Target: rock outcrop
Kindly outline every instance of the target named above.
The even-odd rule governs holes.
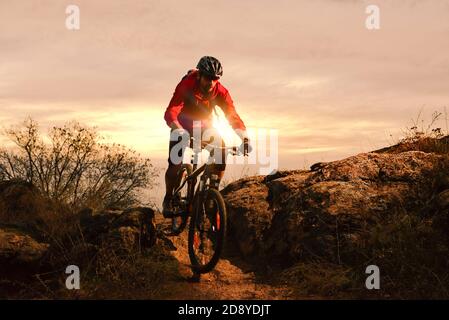
[[[90,209],[82,210],[80,224],[86,241],[97,245],[102,244],[107,244],[111,247],[128,251],[139,250],[144,248],[148,248],[155,244],[156,240],[156,230],[154,220],[154,210],[146,207],[138,207],[128,209],[123,211],[119,210],[107,210],[100,212],[94,212]]]
[[[139,207],[122,210],[106,210],[99,212],[94,212],[90,209],[86,209],[74,215],[61,206],[57,206],[40,194],[39,190],[31,184],[21,181],[12,180],[0,182],[0,269],[4,275],[10,272],[17,274],[24,272],[29,275],[42,269],[50,269],[63,262],[78,263],[82,259],[94,257],[99,248],[107,246],[109,250],[119,250],[123,252],[139,251],[145,248],[150,248],[156,241],[156,230],[154,220],[154,210],[146,207]]]
[[[345,246],[358,246],[361,232],[377,221],[390,219],[396,212],[420,209],[424,215],[428,211],[441,210],[448,207],[449,172],[446,156],[418,151],[408,151],[396,153],[363,153],[338,161],[314,164],[310,170],[281,171],[271,176],[260,176],[245,178],[230,184],[222,192],[227,203],[230,235],[246,258],[261,260],[269,264],[288,265],[300,260],[313,257],[325,257],[329,260],[336,261],[340,259],[341,248]]]
[[[17,228],[2,226],[4,227],[0,227],[0,269],[2,272],[11,271],[17,268],[26,268],[29,270],[33,270],[39,267],[40,262],[48,251],[49,247],[49,244],[39,242],[29,235]]]

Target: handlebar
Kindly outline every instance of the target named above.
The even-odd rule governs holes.
[[[209,151],[214,149],[218,149],[223,150],[228,154],[228,153],[234,156],[242,155],[244,156],[248,156],[248,154],[246,153],[241,152],[240,148],[239,146],[223,147],[215,146],[209,143],[212,141],[205,141],[201,140],[201,149],[205,149]],[[197,140],[193,137],[190,138],[190,139],[192,143]]]

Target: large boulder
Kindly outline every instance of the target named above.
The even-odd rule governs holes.
[[[30,273],[38,270],[44,263],[44,259],[48,254],[50,246],[46,240],[44,235],[40,232],[44,224],[42,218],[49,209],[49,203],[31,183],[19,180],[9,180],[7,181],[0,181],[0,268],[2,271],[2,275],[15,275],[20,276],[24,273]]]
[[[95,212],[90,209],[86,209],[81,212],[80,226],[86,240],[91,243],[98,245],[102,245],[106,244],[112,248],[121,249],[128,251],[139,250],[144,248],[148,248],[155,244],[156,240],[156,229],[154,221],[154,210],[147,207],[138,207],[125,210],[106,210],[99,212]]]
[[[360,238],[360,232],[381,219],[388,219],[400,210],[414,210],[429,203],[429,199],[435,198],[435,191],[447,189],[447,158],[441,155],[416,151],[409,151],[395,154],[383,153],[363,153],[342,160],[316,164],[310,170],[283,171],[271,176],[259,176],[242,179],[229,185],[222,191],[228,208],[229,227],[230,235],[237,244],[244,256],[249,259],[262,259],[268,263],[284,264],[288,265],[307,257],[325,257],[329,260],[339,261],[342,246],[357,246]],[[444,208],[448,202],[447,193],[441,193],[436,202]]]
[[[3,273],[7,271],[16,271],[19,269],[27,269],[27,271],[32,271],[39,267],[43,257],[47,254],[49,248],[49,244],[39,242],[25,232],[15,227],[0,226],[0,269]]]

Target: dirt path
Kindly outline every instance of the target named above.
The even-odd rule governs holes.
[[[251,271],[251,267],[240,260],[236,254],[229,249],[225,251],[222,258],[212,272],[202,275],[200,283],[193,283],[186,281],[192,274],[190,267],[190,261],[188,256],[187,239],[187,232],[186,230],[179,236],[169,238],[176,249],[172,251],[172,255],[179,261],[179,278],[166,284],[163,289],[170,299],[258,299],[268,300],[285,299],[292,299],[291,292],[287,287],[279,286],[274,286],[260,279]],[[164,223],[158,219],[159,225]]]

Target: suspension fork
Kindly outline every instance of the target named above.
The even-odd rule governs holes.
[[[207,192],[206,194],[207,189],[213,188],[218,190],[218,175],[214,173],[211,169],[211,166],[207,166],[202,176],[201,177],[200,184],[198,190],[199,193],[200,191],[201,200],[205,202],[206,198]],[[209,179],[209,183],[210,184],[206,185],[208,179]]]

